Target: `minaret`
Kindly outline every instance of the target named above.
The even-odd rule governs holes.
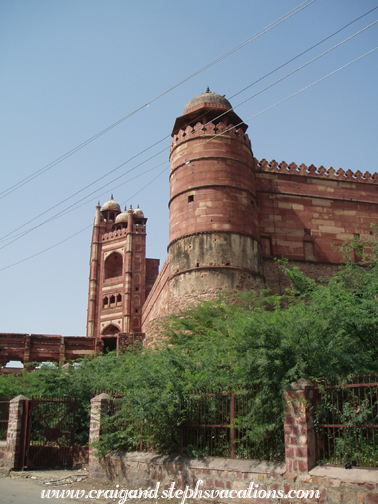
[[[141,309],[147,295],[146,286],[147,262],[153,266],[149,268],[149,275],[157,276],[158,271],[158,261],[146,259],[146,224],[147,220],[139,206],[134,211],[131,205],[129,209],[122,212],[112,196],[110,200],[101,207],[97,204],[91,246],[88,302],[87,336],[102,340],[104,346],[110,349],[118,348],[119,334],[132,333],[139,333],[141,329]]]
[[[100,224],[101,220],[100,211],[101,207],[99,201],[96,207],[96,212],[92,236],[90,264],[89,289],[88,298],[87,328],[87,337],[94,337],[94,329],[96,308],[97,288],[98,278],[97,280],[98,270],[99,244]]]
[[[247,127],[232,109],[231,104],[223,97],[208,90],[194,98],[186,105],[183,116],[177,118],[173,130],[170,158],[171,168],[170,176],[169,267],[169,292],[171,311],[194,298],[214,296],[219,291],[260,289],[264,282],[259,232],[258,228],[252,152],[249,138],[245,133]]]

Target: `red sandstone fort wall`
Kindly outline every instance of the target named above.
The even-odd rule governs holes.
[[[334,248],[342,245],[345,240],[354,236],[372,233],[371,224],[378,225],[378,192],[377,187],[378,179],[376,175],[347,172],[330,169],[291,165],[262,161],[256,164],[255,175],[258,206],[258,214],[263,255],[267,257],[272,256],[285,257],[290,259],[339,264],[342,259],[341,254]]]
[[[142,314],[142,331],[146,333],[146,338],[147,340],[152,330],[153,321],[168,315],[169,303],[168,281],[169,277],[169,261],[168,257],[162,266],[161,270],[143,307]]]
[[[146,285],[145,299],[147,299],[150,293],[159,274],[159,268],[160,260],[158,259],[153,259],[147,258],[146,261],[146,278],[145,287]]]
[[[95,338],[90,338],[71,336],[64,337],[57,335],[46,335],[7,333],[0,333],[0,365],[3,365],[12,360],[23,362],[25,364],[29,362],[39,362],[52,361],[56,362],[67,361],[81,358],[95,353],[96,349],[96,342]]]
[[[170,202],[170,243],[186,235],[194,233],[214,231],[230,231],[258,236],[258,229],[254,207],[251,203],[255,198],[253,174],[251,170],[252,158],[249,138],[241,131],[233,129],[225,133],[226,125],[221,122],[216,125],[210,124],[204,126],[199,123],[194,127],[189,126],[174,136],[171,147]],[[190,196],[193,200],[188,203]],[[213,138],[217,134],[222,136]]]

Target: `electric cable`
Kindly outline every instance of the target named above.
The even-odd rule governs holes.
[[[49,219],[25,232],[14,236],[15,232],[52,210],[93,185],[97,182],[103,179],[143,153],[154,147],[171,136],[169,134],[162,139],[128,159],[106,174],[100,177],[93,182],[51,207],[7,234],[0,239],[0,242],[12,240],[8,244],[0,248],[0,250],[12,243],[24,235],[46,223],[60,215],[66,215],[64,210]],[[211,121],[212,122],[227,114],[231,111],[292,75],[333,50],[361,33],[376,24],[377,20],[326,51],[304,64],[253,95],[244,100],[236,105],[231,109],[224,112]],[[233,98],[239,94],[285,66],[318,45],[327,40],[378,8],[376,7],[352,21],[343,27],[316,44],[307,49],[301,53],[262,77],[242,90],[234,94]],[[117,180],[168,149],[164,148],[123,174],[97,189],[83,198],[86,199],[99,190],[108,186]],[[12,238],[7,238],[12,235]]]
[[[221,114],[211,121],[212,122],[227,114],[231,111],[267,90],[317,60],[339,47],[378,23],[378,21],[375,21],[332,47],[326,51],[300,66],[296,69],[290,72],[273,83],[267,86],[253,95],[247,98],[235,106]],[[97,189],[73,205],[75,205],[88,198],[103,188],[104,188],[123,177],[127,174],[149,161],[166,150],[168,149],[166,147],[149,158],[143,161],[126,172],[117,177],[103,186]],[[2,246],[1,245],[0,250],[7,247],[32,231],[51,221],[58,217],[67,214],[66,210],[62,210],[53,216],[39,224],[15,237]],[[189,153],[186,150],[186,155]],[[126,163],[124,163],[119,166],[122,166]],[[204,124],[199,127],[202,128]],[[117,168],[112,171],[115,171]]]
[[[304,91],[308,89],[329,77],[367,56],[378,50],[378,47],[373,49],[344,65],[326,75],[301,89],[271,106],[263,110],[258,113],[251,116],[246,120],[248,121],[266,112],[283,103]],[[79,234],[85,230],[91,227],[91,226],[87,226],[78,232],[71,236],[52,246],[24,259],[10,265],[0,268],[0,272],[1,271],[5,270],[39,255],[61,244]],[[238,124],[231,127],[220,133],[215,135],[210,139],[206,140],[206,142],[218,137],[226,133],[231,130],[236,128],[244,123],[244,120]],[[160,176],[165,170],[164,170],[158,175]],[[150,182],[146,185],[148,185],[152,182]]]
[[[296,7],[241,43],[236,46],[184,79],[137,108],[117,121],[99,132],[64,154],[17,183],[0,192],[0,199],[4,198],[29,182],[33,180],[85,147],[92,142],[117,126],[140,111],[149,106],[156,101],[181,85],[209,68],[232,54],[243,47],[261,36],[309,6],[317,0],[306,0]]]
[[[0,268],[0,272],[22,263],[27,261],[48,251],[64,243],[80,234],[88,229],[94,226],[90,224],[77,232],[45,249],[29,256],[10,265]],[[158,174],[158,175],[130,197],[130,199],[142,191],[164,173],[165,169]]]
[[[377,6],[355,19],[348,23],[338,30],[333,33],[302,52],[270,72],[236,93],[229,98],[231,99],[245,91],[262,80],[276,72],[297,59],[311,50],[328,40],[342,31],[353,24],[369,14],[378,8]]]
[[[88,203],[88,201],[84,201],[92,196],[97,193],[99,189],[97,189],[74,204],[74,206],[71,206],[62,210],[53,216],[50,217],[44,221],[18,235],[6,244],[0,247],[0,251],[21,238],[22,238],[31,232],[52,221],[69,213],[76,210],[82,206]],[[116,186],[112,188],[114,189],[120,187],[137,178],[155,169],[164,164],[166,165],[169,162],[165,161],[139,174],[132,178],[127,180]],[[138,165],[127,172],[129,173],[141,165]],[[96,196],[96,198],[102,196],[108,192],[108,191]],[[118,179],[124,176],[124,174],[116,178]],[[111,183],[115,181],[113,180]]]

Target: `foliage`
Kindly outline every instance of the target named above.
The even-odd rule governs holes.
[[[378,362],[378,264],[374,246],[370,243],[369,257],[364,257],[357,265],[348,259],[354,244],[352,240],[351,248],[346,254],[347,262],[332,279],[316,281],[308,278],[297,268],[281,263],[293,285],[282,297],[268,292],[242,294],[231,298],[220,296],[213,301],[201,302],[176,316],[167,319],[164,329],[166,339],[156,348],[145,348],[125,353],[117,357],[114,351],[95,359],[85,358],[77,364],[55,368],[43,366],[40,370],[17,376],[0,376],[0,396],[8,396],[40,394],[73,396],[78,398],[78,441],[84,444],[88,430],[89,402],[95,389],[120,391],[123,395],[122,408],[118,414],[118,428],[105,431],[103,438],[103,450],[114,448],[132,449],[140,440],[140,425],[151,426],[143,435],[150,447],[160,450],[177,449],[178,439],[170,434],[171,426],[176,428],[186,416],[181,407],[183,395],[195,387],[250,387],[256,391],[245,415],[237,419],[238,424],[246,428],[249,439],[256,442],[275,431],[282,424],[283,412],[283,387],[300,378],[315,379],[340,375],[375,372]]]
[[[375,467],[378,459],[378,447],[375,441],[375,428],[378,424],[378,409],[377,386],[371,385],[359,376],[340,379],[334,382],[327,382],[328,387],[324,387],[324,383],[319,383],[320,400],[317,405],[315,413],[315,423],[317,431],[321,433],[322,441],[320,455],[323,462],[342,465],[349,461],[355,465],[365,467]],[[376,382],[375,378],[370,376],[372,382]],[[361,383],[359,388],[357,383]]]

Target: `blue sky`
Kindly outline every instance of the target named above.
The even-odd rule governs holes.
[[[378,5],[376,0],[317,0],[289,19],[156,100],[152,100],[298,6],[300,1],[285,0],[193,1],[187,2],[68,0],[58,2],[17,0],[0,2],[1,192],[23,180],[122,118],[141,107],[139,111],[77,152],[16,190],[0,195],[1,228],[0,235],[0,332],[13,332],[85,335],[91,230],[97,201],[105,203],[112,192],[119,203],[141,207],[148,219],[147,255],[164,261],[168,242],[169,137],[176,117],[182,114],[186,103],[209,86],[210,90],[226,96],[234,106],[378,19],[378,8],[327,41],[234,98],[235,94],[284,63]],[[235,109],[247,123],[255,157],[276,161],[375,172],[377,163],[377,87],[378,50],[294,97],[252,119],[248,119],[378,46],[378,23],[308,66]],[[60,242],[76,233],[75,237],[29,260],[10,266]],[[42,224],[45,220],[66,209],[70,213]],[[12,243],[9,238],[38,226]],[[133,156],[137,156],[112,174],[107,174]],[[140,163],[164,148],[162,153],[138,167]],[[121,175],[120,179],[101,189],[104,184]],[[76,203],[93,191],[91,195],[76,208]],[[80,191],[100,177],[105,177],[87,189]],[[67,202],[47,211],[66,198]],[[156,142],[160,143],[137,157]]]

